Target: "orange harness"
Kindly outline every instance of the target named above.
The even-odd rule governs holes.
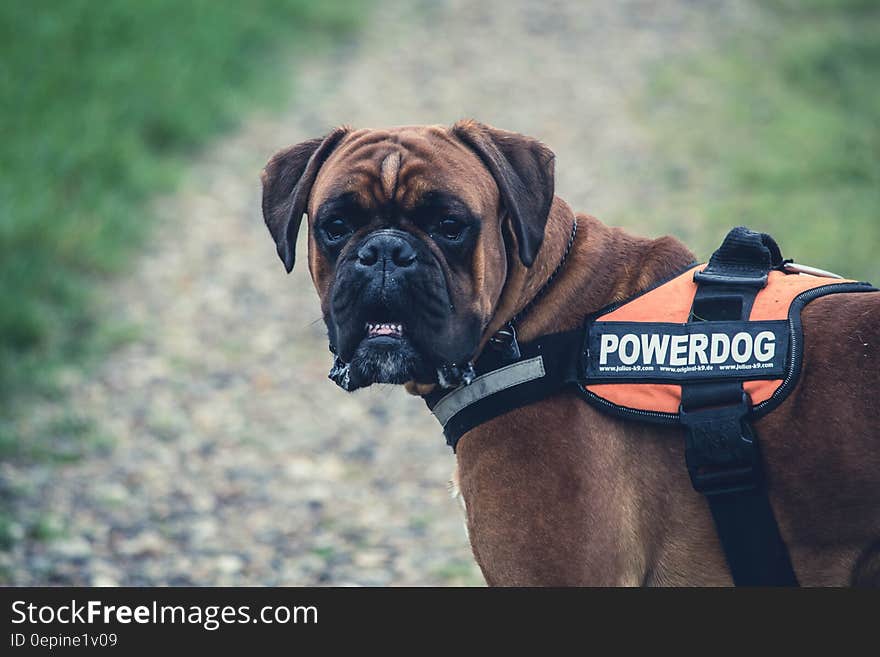
[[[787,341],[777,339],[773,341],[775,364],[786,359],[782,376],[764,375],[761,369],[744,369],[745,363],[736,363],[731,353],[722,361],[727,369],[739,365],[740,369],[714,370],[720,374],[725,371],[732,373],[730,378],[742,380],[754,414],[758,417],[778,405],[796,382],[800,369],[800,353],[794,352],[801,340],[800,311],[809,301],[829,293],[874,290],[870,286],[847,279],[835,279],[800,273],[788,273],[778,270],[769,272],[766,285],[756,293],[747,322],[779,322],[786,327]],[[645,332],[639,325],[648,327],[663,323],[686,326],[690,319],[698,284],[694,279],[694,272],[703,270],[706,265],[697,265],[664,284],[648,291],[610,310],[602,311],[594,319],[594,326],[609,322],[633,323],[634,335],[659,335]],[[678,417],[682,401],[682,384],[652,380],[644,382],[628,381],[620,375],[620,382],[598,382],[602,377],[588,375],[582,389],[590,401],[611,404],[623,411],[632,410]],[[692,339],[683,357],[687,363],[680,367],[712,367],[711,341],[706,350],[694,351]],[[743,356],[750,347],[753,355],[752,364],[762,364],[754,355],[756,349],[767,348],[767,341],[742,339],[738,353]],[[716,353],[724,354],[726,341],[716,340],[721,344]],[[691,380],[698,380],[701,369],[695,369]],[[732,341],[737,334],[721,333]],[[650,344],[650,338],[639,342]],[[767,371],[779,372],[779,367]],[[638,419],[651,419],[642,415]]]

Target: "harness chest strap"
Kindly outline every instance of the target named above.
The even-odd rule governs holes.
[[[475,364],[477,376],[471,385],[426,396],[426,402],[443,426],[448,444],[454,449],[463,433],[495,417],[568,388],[579,390],[585,400],[603,411],[632,420],[681,425],[685,429],[686,458],[693,485],[707,497],[736,584],[797,584],[766,495],[757,440],[748,421],[774,410],[797,384],[803,352],[800,312],[805,304],[830,293],[877,291],[867,284],[788,272],[775,243],[769,236],[738,228],[731,232],[706,266],[695,265],[679,275],[631,299],[602,310],[587,319],[580,329],[546,336],[519,346],[520,357],[512,361],[503,354],[488,349]]]

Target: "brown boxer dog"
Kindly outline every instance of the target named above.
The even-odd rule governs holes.
[[[554,195],[554,154],[537,140],[468,120],[450,127],[423,126],[373,130],[341,129],[278,152],[262,172],[264,217],[287,271],[293,269],[296,238],[303,214],[309,215],[308,261],[336,359],[332,377],[348,391],[378,383],[404,384],[411,393],[424,394],[437,385],[455,386],[492,335],[535,297],[561,261],[575,218],[567,203]],[[630,422],[599,413],[572,392],[564,392],[491,420],[465,434],[457,449],[457,469],[473,553],[489,585],[728,585],[732,583],[707,504],[688,480],[681,429]],[[876,396],[880,386],[880,305],[877,294],[841,294],[820,298],[802,311],[806,349],[800,384],[780,407],[757,422],[774,511],[801,585],[880,585],[880,440]],[[518,328],[521,341],[577,327],[592,311],[633,295],[692,263],[694,255],[675,238],[645,239],[604,225],[589,215],[578,215],[579,229],[563,269]]]

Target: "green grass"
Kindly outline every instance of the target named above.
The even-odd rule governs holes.
[[[669,201],[655,212],[662,217],[662,228],[689,239],[704,259],[720,241],[727,228],[742,224],[774,234],[786,256],[852,277],[880,282],[880,4],[867,0],[778,0],[754,5],[758,15],[731,32],[712,55],[687,62],[668,62],[660,66],[645,115],[662,133],[657,145],[658,157],[668,164],[666,183]]]
[[[325,43],[351,29],[364,13],[363,1],[259,0],[242,3],[229,0],[153,0],[146,2],[118,0],[0,2],[0,254],[0,427],[21,393],[51,391],[54,368],[102,347],[96,339],[108,325],[95,314],[94,295],[96,283],[127,266],[153,221],[146,202],[154,195],[172,189],[187,158],[211,138],[237,124],[250,109],[279,103],[290,89],[292,55]]]

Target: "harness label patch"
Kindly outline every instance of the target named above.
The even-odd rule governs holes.
[[[789,346],[789,325],[787,320],[766,321],[714,321],[683,324],[640,322],[595,322],[591,325],[586,346],[586,374],[588,381],[625,382],[679,382],[710,379],[748,379],[781,378],[785,375]]]

